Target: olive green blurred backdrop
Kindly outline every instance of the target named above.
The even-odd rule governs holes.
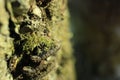
[[[71,30],[73,31],[74,35],[72,40],[73,42],[74,48],[74,52],[76,59],[76,68],[77,76],[78,80],[120,80],[120,38],[120,1],[118,0],[69,0],[69,7],[71,18]]]

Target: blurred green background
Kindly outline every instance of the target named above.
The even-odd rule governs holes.
[[[77,79],[80,80],[120,80],[120,0],[69,0],[68,6],[69,6],[70,15],[71,23],[71,29],[73,33],[73,36],[72,40],[74,49],[74,53],[76,60],[75,66],[76,66]]]

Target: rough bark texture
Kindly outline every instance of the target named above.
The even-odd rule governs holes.
[[[72,35],[69,30],[69,16],[67,8],[67,1],[65,0],[14,0],[0,0],[0,11],[1,9],[0,16],[0,80],[75,80],[74,63],[74,59],[72,53],[72,48],[70,43],[70,39]]]

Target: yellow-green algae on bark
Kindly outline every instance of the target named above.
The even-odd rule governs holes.
[[[13,11],[9,10],[11,8],[5,7],[0,7],[2,9],[6,8],[8,10],[4,12],[6,13],[8,11],[7,15],[9,16],[6,19],[8,25],[6,25],[7,29],[9,29],[4,31],[8,31],[7,38],[9,38],[9,43],[5,42],[7,45],[4,47],[8,49],[11,55],[9,55],[10,57],[6,57],[6,70],[8,69],[7,73],[9,72],[12,76],[11,80],[12,80],[12,78],[15,80],[75,80],[74,63],[74,61],[72,53],[72,49],[70,41],[70,39],[72,35],[69,30],[69,16],[67,8],[67,1],[65,0],[15,0],[5,0],[5,2],[7,2],[11,4],[12,10]],[[12,50],[12,46],[11,45],[14,45],[14,50]],[[5,57],[5,53],[3,53],[3,57]],[[5,6],[9,4],[5,3]],[[7,56],[8,56],[8,52],[6,52]],[[7,47],[6,46],[10,45],[11,46]],[[5,60],[1,58],[1,59],[5,61]],[[5,38],[0,38],[3,39]]]
[[[0,11],[1,9],[0,16],[0,80],[12,80],[12,77],[9,73],[7,67],[7,63],[5,59],[5,55],[6,55],[10,56],[12,53],[13,48],[12,41],[13,41],[11,37],[10,39],[9,33],[10,35],[9,30],[9,16],[10,18],[9,14],[6,9],[5,1],[4,0],[0,0]]]
[[[56,2],[57,4],[50,7],[51,8],[51,12],[55,15],[52,18],[53,22],[52,23],[53,26],[51,30],[51,33],[53,37],[61,42],[61,46],[62,46],[57,55],[58,67],[56,73],[57,71],[57,79],[60,80],[75,80],[74,64],[74,58],[72,53],[73,51],[71,45],[70,40],[72,36],[72,34],[69,29],[69,14],[67,8],[67,0],[60,0],[58,4],[57,2],[58,2],[57,0],[53,0],[55,4]],[[58,8],[53,8],[53,7],[57,7]],[[58,16],[59,15],[61,16]],[[56,25],[58,26],[55,26]]]

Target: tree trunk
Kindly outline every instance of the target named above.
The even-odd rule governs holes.
[[[74,58],[72,54],[72,49],[70,41],[72,35],[69,30],[69,14],[67,8],[67,0],[15,0],[0,0],[0,11],[1,9],[0,16],[0,53],[1,51],[0,58],[0,80],[75,80],[74,63]]]

